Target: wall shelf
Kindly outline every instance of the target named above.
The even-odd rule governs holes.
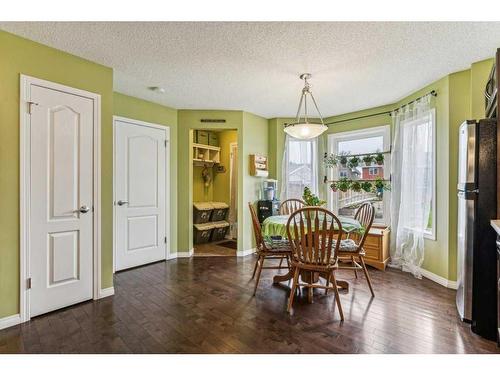
[[[220,147],[206,145],[204,144],[193,143],[192,150],[193,165],[198,166],[203,166],[205,165],[211,167],[215,164],[220,164]]]

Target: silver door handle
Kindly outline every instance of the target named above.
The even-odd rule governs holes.
[[[129,203],[128,201],[120,200],[116,203],[120,206],[122,206]]]
[[[90,211],[90,207],[86,205],[84,205],[80,207],[78,211],[81,213],[86,213]]]

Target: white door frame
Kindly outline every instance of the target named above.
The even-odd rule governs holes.
[[[30,88],[32,84],[90,99],[94,102],[93,125],[93,241],[93,299],[102,298],[110,294],[103,294],[101,290],[101,95],[48,81],[21,74],[20,79],[20,289],[20,319],[22,323],[30,320],[30,294],[28,286],[28,279],[30,275],[30,195],[31,188],[30,167],[30,154],[31,150],[30,137],[30,116],[29,112],[30,102]]]
[[[115,134],[117,125],[117,121],[125,122],[130,124],[164,130],[168,149],[165,155],[165,163],[168,173],[165,173],[165,234],[167,238],[165,253],[165,259],[167,260],[172,259],[170,242],[171,244],[170,228],[171,224],[170,205],[170,151],[170,126],[156,124],[120,116],[113,116],[113,273],[116,272],[116,243],[117,221],[116,217],[117,213],[116,208],[116,188],[115,184],[116,180],[115,155],[116,146],[115,141]]]
[[[234,162],[234,159],[233,150],[236,149],[238,153],[238,158],[237,163],[240,157],[239,153],[238,142],[231,142],[229,145],[230,160],[230,164],[229,166],[230,170],[229,183],[230,203],[232,198],[231,195],[233,187]],[[235,193],[236,195],[236,206],[238,212],[238,188]],[[232,234],[231,230],[230,230],[228,235],[232,238],[231,236]],[[237,224],[238,224],[237,215],[235,219]],[[237,233],[237,238],[240,234],[238,233]],[[237,227],[237,231],[238,232],[238,228]],[[239,174],[239,169],[238,172]],[[230,209],[232,208],[231,206]]]

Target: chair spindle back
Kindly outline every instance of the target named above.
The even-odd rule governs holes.
[[[362,226],[364,230],[362,233],[354,232],[349,235],[349,238],[353,239],[357,244],[359,249],[361,249],[364,243],[370,229],[373,223],[375,211],[373,205],[370,203],[363,203],[357,210],[354,217]]]
[[[287,223],[287,234],[292,250],[292,255],[295,260],[306,265],[319,266],[327,266],[336,261],[342,234],[342,227],[339,219],[333,213],[326,209],[318,207],[304,207],[292,213]]]
[[[253,204],[249,202],[248,204],[251,215],[256,245],[258,251],[262,251],[266,249],[265,243],[262,234],[261,226]]]
[[[279,211],[280,215],[290,215],[301,208],[302,208],[306,205],[305,202],[299,199],[287,199],[280,204]]]

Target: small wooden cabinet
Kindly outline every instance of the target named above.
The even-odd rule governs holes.
[[[365,256],[365,263],[376,268],[384,271],[389,261],[389,249],[390,229],[386,228],[372,227],[369,232],[364,244]]]

